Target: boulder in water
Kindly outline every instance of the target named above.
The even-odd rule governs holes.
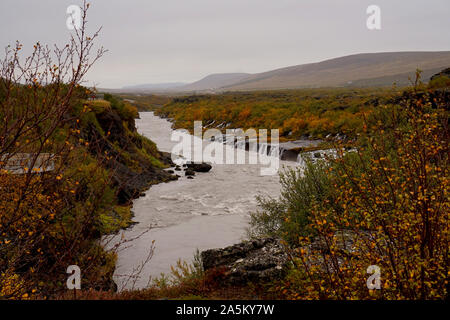
[[[209,164],[205,163],[187,163],[186,165],[188,169],[190,169],[196,172],[209,172],[212,168],[213,167]]]

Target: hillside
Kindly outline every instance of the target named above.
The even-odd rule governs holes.
[[[163,84],[159,85],[143,85],[103,91],[121,93],[149,93],[182,94],[188,92],[212,92],[262,90],[333,87],[376,87],[391,86],[395,83],[400,86],[406,86],[411,85],[409,79],[414,78],[416,69],[421,69],[423,82],[427,82],[432,75],[450,66],[450,51],[442,51],[440,52],[401,52],[367,53],[351,55],[327,60],[321,62],[297,65],[255,74],[241,73],[226,73],[209,75],[196,82],[183,85],[179,83],[172,85]]]
[[[117,91],[124,91],[128,92],[133,91],[133,92],[152,91],[158,91],[171,90],[179,88],[186,85],[186,83],[178,82],[175,82],[171,83],[166,83],[146,84],[130,86],[126,86],[121,89],[117,89]],[[109,90],[104,90],[107,91]]]
[[[368,86],[372,85],[383,86],[388,86],[396,82],[400,85],[408,85],[408,76],[413,76],[416,69],[419,68],[424,71],[423,79],[428,80],[429,76],[450,65],[450,52],[402,52],[357,54],[324,61],[320,62],[289,67],[252,75],[243,81],[224,87],[225,90],[244,90],[319,87],[352,86]]]
[[[232,85],[240,82],[246,79],[252,75],[245,73],[224,73],[222,74],[214,74],[207,76],[196,82],[180,87],[176,88],[177,91],[196,91],[215,90],[224,87]]]

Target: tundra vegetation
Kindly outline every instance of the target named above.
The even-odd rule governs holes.
[[[281,175],[283,191],[280,199],[260,199],[261,211],[252,214],[252,224],[250,231],[253,236],[274,235],[283,238],[291,249],[293,256],[293,265],[286,278],[275,287],[290,299],[448,299],[449,261],[449,199],[448,144],[449,88],[436,90],[418,86],[404,92],[393,104],[383,105],[363,119],[363,128],[355,143],[357,152],[345,154],[341,153],[339,157],[317,164],[308,163],[306,170],[289,170]],[[368,277],[366,271],[369,265],[377,265],[381,269],[382,285],[381,290],[368,290],[365,284]],[[338,143],[337,150],[342,150]]]
[[[324,138],[328,135],[343,133],[349,136],[354,136],[362,130],[362,115],[371,113],[380,105],[384,104],[390,100],[392,96],[398,93],[398,89],[374,88],[363,89],[331,88],[329,89],[314,89],[244,92],[235,92],[213,95],[195,95],[183,97],[175,97],[162,107],[153,106],[156,114],[173,120],[175,128],[185,128],[192,130],[194,121],[201,119],[205,127],[213,127],[221,129],[232,128],[244,128],[265,129],[278,128],[280,132],[280,141],[293,140],[306,136],[313,138]]]

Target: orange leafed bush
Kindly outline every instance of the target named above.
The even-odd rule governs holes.
[[[297,277],[306,289],[302,295],[307,298],[364,299],[378,298],[385,299],[443,299],[448,298],[450,219],[448,156],[449,150],[448,112],[445,108],[446,98],[437,93],[427,92],[423,93],[410,93],[399,106],[390,106],[366,123],[366,131],[360,141],[358,153],[339,157],[329,169],[328,173],[334,186],[334,201],[326,206],[313,204],[311,211],[310,226],[317,234],[316,238],[302,238],[299,244],[297,264]],[[372,265],[379,266],[381,273],[381,289],[369,291],[365,283],[368,277],[367,268]]]

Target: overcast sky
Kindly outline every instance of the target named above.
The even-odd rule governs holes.
[[[450,50],[450,0],[442,0],[240,0],[92,0],[89,18],[90,28],[104,26],[98,43],[110,50],[88,74],[87,79],[101,87],[113,88],[144,83],[179,82],[195,81],[211,73],[238,72],[256,73],[282,67],[318,61],[354,53],[392,51],[427,51]],[[0,0],[0,48],[20,40],[27,48],[36,42],[62,44],[69,36],[69,31],[66,27],[66,8],[72,4],[81,4],[80,0]],[[382,30],[370,31],[366,28],[366,8],[374,3],[381,8]]]

